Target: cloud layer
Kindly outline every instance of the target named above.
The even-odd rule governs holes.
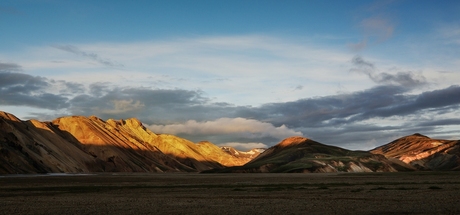
[[[357,148],[368,148],[381,144],[383,139],[415,132],[443,133],[442,127],[456,125],[460,119],[460,86],[456,85],[441,89],[426,91],[419,94],[407,94],[411,89],[402,84],[388,85],[386,81],[380,85],[365,90],[328,96],[301,99],[289,102],[267,103],[257,107],[247,106],[237,106],[226,103],[214,103],[200,91],[154,89],[139,87],[119,87],[104,83],[95,83],[85,87],[80,84],[34,76],[21,73],[0,71],[1,104],[42,108],[57,111],[55,115],[32,113],[29,117],[50,119],[64,112],[71,115],[97,115],[103,118],[125,118],[138,117],[154,132],[175,134],[189,138],[194,141],[210,140],[216,143],[238,146],[242,149],[244,143],[272,145],[289,136],[306,136],[326,143]]]
[[[198,122],[194,120],[189,120],[182,124],[160,125],[150,125],[149,128],[153,131],[159,133],[182,134],[209,135],[216,135],[227,134],[254,139],[264,137],[273,137],[277,139],[283,139],[292,136],[302,136],[303,134],[288,128],[284,125],[277,127],[274,126],[270,123],[262,122],[252,119],[238,117],[236,118],[220,118],[212,121]]]
[[[231,37],[208,37],[168,41],[125,44],[58,45],[38,48],[18,62],[10,60],[0,62],[0,107],[26,107],[34,109],[19,118],[36,118],[49,120],[64,115],[96,115],[104,119],[138,118],[155,132],[176,134],[196,142],[206,140],[222,145],[245,146],[272,146],[288,136],[305,136],[324,143],[358,149],[368,149],[388,142],[395,138],[417,132],[447,138],[460,138],[455,131],[460,115],[460,86],[456,85],[455,70],[430,69],[425,71],[405,65],[392,65],[388,63],[330,49],[268,37],[250,35]],[[430,78],[440,75],[450,77],[434,81]],[[70,71],[64,76],[60,76],[60,71]],[[40,68],[30,73],[29,68]]]

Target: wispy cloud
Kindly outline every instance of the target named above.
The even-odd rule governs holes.
[[[0,72],[13,71],[19,71],[21,70],[21,66],[17,64],[11,63],[1,63],[0,61]]]
[[[447,44],[451,44],[460,45],[460,24],[450,24],[446,25],[446,24],[441,27],[438,30],[440,36]]]
[[[398,72],[395,74],[391,74],[384,72],[379,73],[376,69],[373,63],[366,61],[360,56],[355,56],[352,60],[353,67],[350,71],[362,73],[366,75],[373,81],[378,84],[394,84],[405,87],[410,88],[425,86],[428,84],[425,77],[423,75],[414,73],[409,71],[407,72]]]
[[[235,104],[244,105],[258,105],[272,100],[281,101],[287,101],[295,99],[301,96],[312,96],[319,92],[314,90],[319,84],[330,83],[332,87],[323,89],[322,94],[332,94],[336,92],[337,82],[345,82],[353,77],[343,76],[344,70],[339,67],[347,63],[352,56],[344,50],[336,49],[309,42],[257,35],[246,35],[244,36],[227,36],[183,38],[169,40],[126,43],[105,43],[51,46],[45,47],[36,47],[29,52],[29,56],[16,56],[17,61],[26,68],[34,68],[39,71],[45,76],[50,73],[52,77],[79,82],[88,81],[84,76],[91,74],[93,82],[109,82],[122,86],[139,85],[149,87],[168,89],[174,89],[178,86],[187,90],[201,89],[209,96],[220,102],[225,102],[231,99]],[[113,70],[111,66],[117,66],[116,62],[124,62],[122,70]],[[303,86],[303,88],[292,91],[295,86]],[[271,97],[264,96],[265,92],[271,92]],[[66,56],[62,51],[73,54]],[[87,63],[97,61],[97,65]],[[65,76],[61,71],[66,71]],[[101,69],[100,64],[105,65]]]
[[[368,37],[376,37],[376,42],[382,42],[386,40],[392,36],[394,31],[394,24],[389,21],[388,19],[376,17],[371,17],[373,18],[368,18],[361,21],[360,26],[363,30],[365,35]]]
[[[362,8],[356,16],[359,17],[356,26],[361,31],[362,37],[361,41],[354,43],[348,43],[349,47],[354,51],[359,51],[365,49],[370,46],[378,44],[384,42],[392,37],[396,26],[393,20],[390,16],[386,15],[388,8],[395,4],[395,0],[379,0],[381,1],[376,1]]]
[[[369,17],[371,18],[366,18],[362,20],[358,26],[362,32],[364,38],[360,42],[354,43],[350,43],[349,46],[352,50],[357,51],[362,50],[366,48],[370,45],[378,44],[384,42],[390,38],[391,38],[394,32],[395,26],[389,19],[380,17]]]
[[[101,58],[98,54],[85,52],[74,46],[70,45],[56,45],[52,47],[54,47],[61,50],[75,54],[79,56],[85,57],[95,61],[103,65],[110,67],[118,68],[122,68],[125,66],[122,64],[116,63],[112,61],[107,59]]]

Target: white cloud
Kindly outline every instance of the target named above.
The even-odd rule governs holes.
[[[95,82],[111,82],[119,86],[138,86],[171,89],[202,90],[217,102],[231,102],[237,105],[257,105],[274,101],[291,101],[304,97],[330,95],[335,94],[338,83],[346,83],[350,81],[356,81],[355,77],[346,75],[347,70],[342,67],[347,64],[352,55],[339,47],[332,48],[316,43],[308,42],[298,39],[281,38],[258,35],[245,35],[241,36],[219,36],[122,43],[60,44],[53,44],[41,47],[32,47],[17,55],[13,54],[5,55],[5,60],[16,63],[22,66],[25,73],[32,74],[39,74],[45,77],[82,83]],[[301,90],[291,92],[292,87],[301,85],[305,87]],[[116,68],[106,65],[111,62],[124,67]],[[72,47],[70,51],[55,47]],[[366,84],[361,83],[360,89],[364,88]],[[350,90],[354,90],[355,86],[350,86]],[[322,87],[321,91],[314,90]]]
[[[302,136],[302,133],[288,128],[284,125],[277,127],[274,126],[270,123],[263,122],[256,120],[237,117],[239,118],[220,118],[213,121],[198,122],[194,120],[190,120],[182,124],[158,125],[154,125],[146,126],[155,133],[182,134],[207,135],[215,135],[232,134],[239,137],[250,138],[254,138],[273,137],[279,139],[283,139],[292,136]]]

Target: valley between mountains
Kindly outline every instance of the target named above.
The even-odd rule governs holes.
[[[58,118],[50,122],[42,122],[35,120],[22,121],[10,113],[0,112],[0,174],[65,173],[118,172],[169,172],[236,173],[286,173],[353,172],[378,172],[460,170],[460,141],[432,139],[419,133],[400,138],[370,151],[355,151],[328,145],[303,137],[290,137],[267,149],[254,149],[245,152],[229,147],[220,147],[206,141],[195,143],[173,135],[152,133],[138,119],[114,120],[110,119],[105,121],[97,117],[70,116]]]

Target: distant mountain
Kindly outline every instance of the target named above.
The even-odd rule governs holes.
[[[412,135],[406,136],[393,141],[385,145],[376,148],[370,151],[375,154],[381,154],[389,158],[397,159],[420,170],[460,170],[460,140],[452,140],[432,139],[426,136],[417,133]]]
[[[222,149],[222,150],[235,157],[242,158],[240,159],[246,160],[245,164],[258,156],[267,149],[261,148],[255,148],[245,152],[234,149],[233,147],[224,146],[220,148]]]
[[[250,172],[278,172],[283,173],[300,172],[304,173],[329,172],[395,172],[399,170],[410,170],[410,167],[390,161],[383,156],[364,151],[353,151],[333,146],[326,145],[303,137],[291,137],[284,140],[278,144],[269,148],[253,160],[242,166],[238,166],[221,169],[216,169],[204,171],[206,173],[218,172],[222,173],[227,172],[243,173]]]
[[[70,173],[93,172],[196,172],[214,168],[222,168],[226,166],[242,165],[249,161],[246,157],[235,156],[208,142],[203,142],[196,144],[184,139],[171,135],[153,133],[144,127],[138,119],[116,120],[110,120],[105,121],[94,116],[89,117],[77,116],[63,117],[50,122],[40,122],[36,120],[22,121],[13,115],[5,112],[0,112],[0,174],[62,172]]]

